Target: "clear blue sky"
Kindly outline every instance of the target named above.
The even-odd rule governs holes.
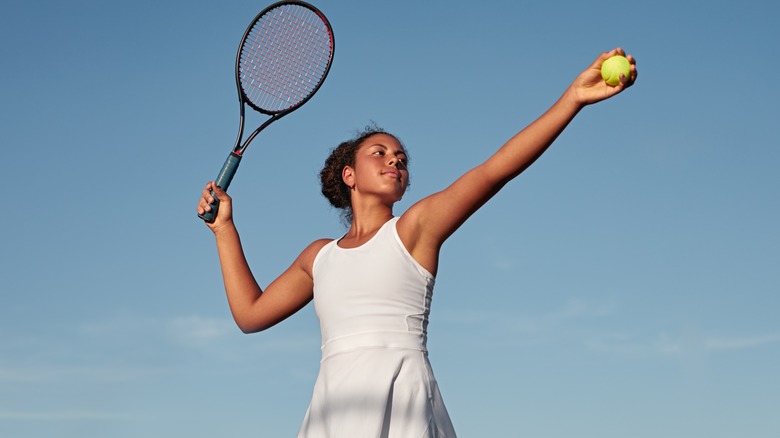
[[[778,132],[778,2],[659,1],[615,4],[575,1],[520,2],[370,1],[315,1],[331,20],[336,34],[336,60],[324,87],[305,107],[272,126],[252,144],[231,189],[247,255],[260,282],[267,285],[312,239],[338,236],[345,230],[320,194],[316,175],[329,149],[372,120],[399,136],[411,151],[412,187],[399,209],[448,184],[544,111],[599,53],[619,45],[637,57],[640,75],[636,86],[615,99],[584,110],[546,155],[473,217],[445,246],[433,304],[429,344],[431,361],[456,428],[462,437],[777,437],[780,433],[780,231],[780,136]],[[201,186],[216,175],[236,135],[238,108],[233,76],[235,50],[244,28],[266,1],[43,1],[0,4],[1,156],[4,191],[0,253],[0,437],[39,438],[294,436],[305,412],[319,363],[319,325],[311,306],[266,333],[246,336],[233,326],[222,289],[213,238],[193,212]]]

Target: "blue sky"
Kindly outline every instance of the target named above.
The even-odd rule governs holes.
[[[247,256],[260,283],[267,284],[313,239],[343,234],[337,215],[320,195],[316,174],[329,149],[372,120],[399,136],[411,152],[412,187],[397,211],[459,177],[545,110],[600,52],[620,45],[639,60],[639,83],[621,96],[583,111],[550,151],[465,224],[445,245],[435,292],[430,329],[430,359],[460,436],[613,437],[776,437],[780,431],[780,329],[779,136],[777,132],[779,8],[776,2],[659,1],[610,8],[602,2],[391,2],[344,0],[315,2],[333,22],[337,56],[326,84],[305,107],[272,126],[252,144],[231,189]],[[0,436],[12,438],[294,436],[306,410],[319,363],[319,326],[311,306],[266,333],[245,336],[234,327],[222,291],[213,237],[193,213],[201,186],[216,175],[235,137],[238,110],[233,75],[234,51],[246,24],[267,2],[166,1],[106,2],[2,2],[0,13],[2,171],[6,181],[0,252]]]

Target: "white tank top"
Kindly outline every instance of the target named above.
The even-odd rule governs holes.
[[[398,218],[393,218],[383,225],[371,239],[359,247],[348,249],[339,247],[336,239],[321,249],[313,262],[314,303],[321,327],[323,350],[323,358],[339,350],[381,346],[398,346],[426,351],[427,325],[435,277],[413,259],[399,238],[396,227]]]

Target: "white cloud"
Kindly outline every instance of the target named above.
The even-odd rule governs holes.
[[[521,341],[538,343],[557,342],[563,339],[580,343],[590,350],[627,357],[678,357],[686,360],[703,357],[710,353],[759,348],[780,342],[780,333],[771,333],[737,336],[715,336],[705,333],[692,325],[679,330],[662,329],[654,333],[604,332],[593,326],[598,319],[617,317],[618,306],[614,301],[592,302],[573,297],[558,307],[547,312],[534,315],[515,315],[509,311],[451,310],[443,309],[434,316],[438,323],[452,324],[472,328],[478,326],[480,330],[508,334],[514,333],[523,335]]]
[[[588,303],[580,299],[570,299],[563,307],[548,314],[542,316],[542,319],[555,323],[578,319],[586,319],[606,317],[612,315],[617,309],[617,305],[611,301],[603,303],[595,304]]]
[[[26,383],[35,384],[61,381],[96,382],[117,382],[140,381],[175,372],[180,349],[207,348],[220,345],[227,336],[238,333],[230,320],[195,316],[181,316],[168,319],[157,319],[143,316],[122,315],[111,318],[81,322],[70,328],[66,327],[50,336],[32,337],[23,333],[5,333],[0,339],[0,382]]]
[[[164,323],[166,334],[175,342],[180,345],[188,347],[201,348],[208,347],[214,345],[224,338],[237,334],[237,330],[232,320],[201,317],[196,315],[176,317]]]
[[[770,344],[780,342],[780,333],[773,333],[771,334],[759,335],[743,337],[728,337],[710,338],[706,340],[705,345],[710,350],[729,350],[761,347]]]
[[[585,342],[590,349],[621,355],[638,357],[657,356],[667,356],[672,357],[695,356],[710,352],[729,350],[740,350],[764,347],[771,344],[780,342],[780,333],[774,333],[746,336],[716,337],[700,335],[699,330],[688,327],[678,334],[670,334],[665,331],[651,337],[638,335],[622,334],[612,334],[593,337]]]
[[[92,382],[109,383],[145,380],[152,376],[157,376],[173,372],[172,369],[136,365],[132,366],[122,366],[114,364],[109,364],[89,366],[76,366],[53,362],[54,363],[27,363],[7,364],[0,367],[0,382],[27,383],[45,383],[57,381],[80,382],[90,381]]]
[[[194,348],[204,348],[215,345],[227,337],[236,335],[238,331],[232,319],[207,317],[196,315],[181,315],[168,318],[153,318],[135,315],[124,315],[109,319],[80,323],[78,330],[79,334],[93,338],[112,338],[115,343],[117,339],[145,339],[149,342],[166,343],[179,347]]]
[[[435,318],[446,323],[468,325],[482,325],[486,324],[497,325],[496,329],[509,330],[514,332],[527,333],[552,332],[574,321],[607,317],[613,315],[617,309],[617,305],[611,301],[595,304],[579,299],[570,299],[557,308],[545,313],[534,315],[519,315],[505,312],[469,310],[449,311],[445,310],[437,313]]]
[[[137,416],[128,414],[107,412],[91,411],[43,411],[39,412],[21,411],[4,411],[0,410],[0,420],[9,421],[71,421],[94,420],[125,420],[138,418]]]

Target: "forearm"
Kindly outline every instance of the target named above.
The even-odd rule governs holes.
[[[482,166],[488,177],[497,183],[502,185],[521,173],[532,164],[547,150],[583,107],[576,99],[570,87],[547,111],[532,123],[514,136],[506,143],[487,161]]]
[[[225,290],[230,308],[236,323],[243,328],[253,306],[263,293],[252,273],[244,254],[239,235],[235,227],[231,224],[215,232],[217,246]]]
[[[462,223],[491,198],[509,181],[530,166],[553,142],[577,114],[582,107],[569,89],[540,117],[510,139],[486,161],[469,171],[444,190],[426,198],[410,209],[418,224],[425,224],[423,228],[427,236],[424,240],[432,242],[429,247],[437,247],[447,239]]]
[[[469,171],[445,189],[418,202],[405,213],[411,230],[407,239],[412,241],[411,246],[421,245],[427,251],[437,254],[440,246],[467,218],[483,205],[507,183],[534,163],[552,144],[584,106],[602,101],[618,94],[633,84],[637,76],[635,61],[631,55],[626,56],[630,63],[630,77],[621,76],[621,82],[615,86],[607,85],[600,72],[603,61],[614,55],[624,55],[622,48],[603,53],[584,71],[574,81],[557,101],[541,116],[509,140],[486,161]]]

